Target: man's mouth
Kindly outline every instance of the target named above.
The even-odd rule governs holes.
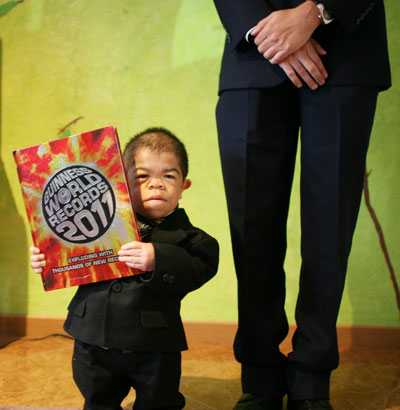
[[[159,195],[154,195],[146,199],[146,202],[155,200],[158,201],[165,201],[167,200],[163,197]]]

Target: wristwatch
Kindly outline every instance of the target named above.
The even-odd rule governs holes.
[[[318,17],[321,21],[323,25],[326,25],[330,23],[334,20],[334,18],[332,14],[322,3],[318,3],[315,1],[313,2],[316,3],[316,4],[319,10],[319,14]]]

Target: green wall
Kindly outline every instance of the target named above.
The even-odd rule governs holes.
[[[122,0],[111,2],[104,0],[26,0],[22,3],[0,1],[0,44],[1,48],[0,97],[1,109],[0,222],[0,314],[18,314],[48,317],[63,317],[75,288],[44,293],[40,279],[30,268],[28,251],[31,239],[11,151],[56,138],[60,130],[72,121],[79,119],[66,129],[71,135],[109,125],[117,125],[122,146],[132,134],[150,126],[163,126],[171,129],[186,142],[190,158],[190,176],[194,185],[185,193],[181,204],[190,214],[193,223],[203,228],[219,240],[221,247],[221,264],[217,277],[183,301],[183,318],[189,320],[236,321],[236,284],[232,260],[225,202],[218,152],[214,114],[217,97],[219,67],[224,38],[212,1],[172,0],[168,1]],[[368,160],[370,194],[373,205],[383,229],[392,263],[399,281],[400,261],[400,240],[397,217],[400,201],[398,177],[400,172],[399,149],[399,36],[400,6],[398,0],[386,1],[394,87],[380,96]],[[355,236],[344,297],[339,322],[343,324],[374,325],[399,325],[399,316],[393,286],[371,217],[363,203]],[[286,264],[287,274],[287,307],[289,319],[292,323],[297,290],[299,263],[299,233],[298,176],[297,170],[288,228],[289,246]]]

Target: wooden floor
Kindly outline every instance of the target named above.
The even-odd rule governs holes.
[[[82,399],[72,380],[71,371],[72,340],[59,336],[52,336],[41,340],[32,341],[23,338],[0,349],[0,410],[20,409],[82,409]],[[341,351],[341,365],[332,375],[331,400],[335,410],[363,410],[400,409],[400,349],[359,348]],[[195,409],[199,410],[214,409],[222,410],[231,409],[241,393],[240,380],[240,369],[233,357],[231,344],[196,342],[189,344],[190,351],[183,353],[183,375],[181,383],[181,392],[185,395],[187,403],[185,409]],[[132,390],[123,403],[124,408],[131,408],[134,401],[134,394]],[[9,341],[10,337],[0,337],[0,346]]]

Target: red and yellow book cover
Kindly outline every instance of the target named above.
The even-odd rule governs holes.
[[[140,272],[118,261],[118,251],[122,244],[141,239],[138,228],[121,153],[118,137],[114,126],[104,128],[60,139],[15,151],[14,155],[23,196],[34,244],[45,254],[47,264],[42,273],[43,284],[46,291],[134,275]]]

